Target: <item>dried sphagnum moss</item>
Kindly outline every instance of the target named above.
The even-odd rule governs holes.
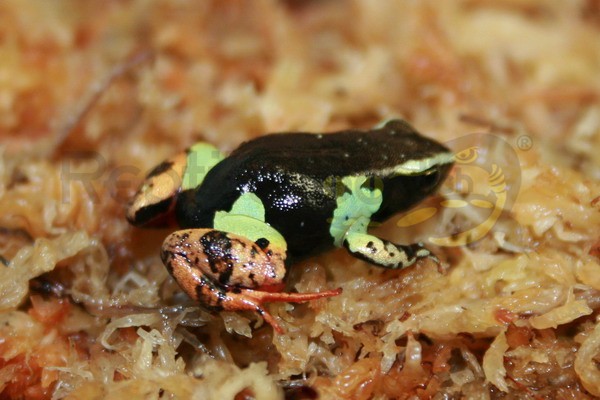
[[[104,2],[9,0],[0,2],[0,238],[1,256],[11,263],[0,271],[0,389],[2,398],[302,398],[319,393],[322,398],[519,398],[526,397],[587,398],[600,395],[597,310],[600,306],[599,254],[600,136],[600,8],[595,0],[570,1],[481,0],[404,2],[400,1],[138,1]],[[225,313],[213,317],[193,306],[166,273],[156,253],[166,232],[140,231],[126,225],[123,208],[145,171],[171,154],[202,138],[228,151],[247,139],[271,131],[299,129],[317,131],[370,126],[385,117],[402,114],[423,132],[443,142],[482,130],[499,135],[514,146],[521,165],[521,190],[510,213],[505,213],[484,239],[468,247],[437,249],[450,266],[444,275],[427,262],[404,271],[381,271],[336,251],[297,265],[289,274],[289,289],[305,290],[344,287],[343,296],[302,305],[273,304],[270,308],[287,332],[276,337],[251,314]],[[425,239],[429,232],[455,233],[472,215],[463,209],[445,209],[407,236],[389,223],[381,232],[395,240]],[[531,148],[515,145],[525,135]]]

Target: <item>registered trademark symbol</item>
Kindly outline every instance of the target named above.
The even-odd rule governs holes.
[[[523,135],[517,138],[517,147],[521,150],[526,151],[532,148],[533,144],[533,141],[531,137],[527,135]]]

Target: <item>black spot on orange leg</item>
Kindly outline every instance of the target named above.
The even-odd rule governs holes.
[[[265,238],[258,238],[255,243],[263,250],[264,250],[269,246],[270,242]]]
[[[167,160],[158,165],[147,174],[146,179],[154,177],[164,173],[170,170],[173,166],[174,162],[172,161]]]

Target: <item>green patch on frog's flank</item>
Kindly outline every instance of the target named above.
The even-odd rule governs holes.
[[[370,189],[370,188],[363,186],[369,178],[365,176],[350,176],[342,178],[342,184],[350,190],[337,197],[336,202],[337,206],[333,214],[333,218],[330,227],[330,234],[334,240],[334,245],[340,247],[346,235],[351,232],[362,233],[367,231],[370,221],[372,215],[379,210],[383,200],[381,190],[377,188]]]
[[[281,234],[275,229],[265,222],[265,208],[261,200],[253,193],[245,193],[238,198],[229,212],[225,211],[220,211],[215,214],[213,227],[218,230],[233,233],[247,238],[255,242],[259,239],[266,238],[270,243],[272,247],[279,249],[284,255],[287,250],[287,244]]]
[[[226,157],[215,147],[209,144],[201,142],[192,146],[189,150],[186,167],[183,177],[181,186],[182,190],[192,189],[198,187],[203,181],[207,173],[218,163]]]

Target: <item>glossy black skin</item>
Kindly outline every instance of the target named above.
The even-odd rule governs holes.
[[[336,205],[336,187],[341,188],[340,179],[347,176],[364,175],[375,178],[370,182],[383,190],[383,203],[377,213],[372,216],[372,221],[381,222],[393,215],[410,207],[436,191],[449,172],[450,164],[440,166],[432,174],[416,176],[384,176],[383,170],[410,160],[427,158],[448,150],[444,146],[420,135],[409,124],[396,120],[388,123],[382,128],[368,131],[351,130],[321,135],[302,133],[289,133],[268,135],[246,142],[210,170],[199,187],[180,193],[176,205],[176,219],[182,228],[210,228],[216,211],[230,209],[234,201],[244,192],[253,192],[263,201],[266,213],[266,221],[283,235],[288,245],[288,261],[292,262],[333,246],[333,240],[329,232],[331,219]]]

